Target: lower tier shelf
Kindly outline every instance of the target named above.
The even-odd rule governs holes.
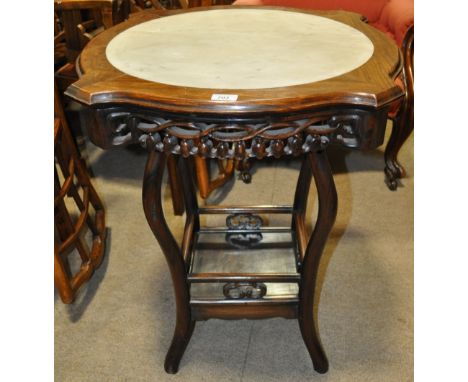
[[[234,304],[278,302],[297,302],[298,298],[300,275],[297,269],[297,250],[293,232],[289,229],[279,229],[270,228],[255,230],[213,230],[201,231],[196,234],[188,277],[190,285],[191,304],[211,303],[217,301],[230,304]]]

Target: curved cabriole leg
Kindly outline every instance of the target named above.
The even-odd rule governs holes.
[[[325,151],[309,153],[307,158],[309,165],[303,167],[301,171],[312,171],[317,189],[319,206],[318,215],[315,227],[306,248],[301,271],[302,274],[300,288],[299,315],[299,324],[303,338],[312,360],[315,370],[320,373],[326,373],[329,367],[327,358],[321,343],[318,328],[317,321],[314,314],[315,294],[317,275],[321,256],[326,242],[335,220],[337,211],[337,196],[332,173],[327,156]]]
[[[175,374],[178,370],[179,364],[190,338],[194,328],[194,321],[191,320],[191,316],[189,302],[189,293],[186,278],[185,267],[181,252],[179,247],[167,225],[163,211],[161,199],[161,191],[162,181],[166,160],[165,154],[154,151],[150,151],[146,164],[143,185],[143,205],[145,214],[148,222],[166,258],[170,271],[175,292],[176,306],[176,325],[172,342],[167,354],[164,367],[167,373]]]
[[[397,159],[398,154],[401,148],[413,130],[414,123],[413,122],[413,109],[412,105],[408,105],[408,101],[406,99],[400,111],[394,120],[391,135],[386,147],[384,156],[386,165],[385,168],[386,182],[389,189],[393,191],[397,189],[398,185],[397,180],[406,176],[405,170],[399,163]]]
[[[404,60],[403,77],[403,81],[405,85],[405,97],[401,106],[393,122],[392,132],[384,154],[386,167],[385,167],[386,183],[390,190],[396,190],[398,185],[397,179],[405,177],[405,170],[398,162],[397,157],[400,150],[414,128],[414,89],[413,85],[414,81],[413,74],[414,30],[414,26],[411,26],[407,31],[402,45],[402,49]]]

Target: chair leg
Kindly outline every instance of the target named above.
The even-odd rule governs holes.
[[[226,165],[223,165],[221,160],[218,160],[219,174],[217,178],[211,181],[208,166],[208,160],[202,156],[194,155],[194,160],[196,172],[197,182],[200,194],[203,199],[207,198],[213,190],[225,184],[230,178],[233,175],[235,167],[234,160],[231,159],[227,160]]]
[[[401,106],[393,122],[393,126],[391,136],[386,148],[384,157],[386,166],[385,167],[386,183],[390,190],[396,190],[398,185],[397,180],[406,175],[404,168],[398,162],[397,157],[401,148],[414,129],[414,107],[413,103],[414,97],[413,77],[414,71],[413,64],[414,42],[414,25],[407,29],[402,45],[402,49],[404,61],[404,66],[402,74],[405,87],[405,97]]]
[[[386,165],[385,168],[386,182],[389,189],[393,191],[397,189],[398,185],[398,180],[406,176],[406,172],[397,159],[399,151],[412,132],[414,125],[412,121],[413,117],[412,106],[405,105],[403,109],[407,109],[398,114],[393,122],[393,126],[391,135],[386,147],[384,156]]]
[[[67,271],[67,266],[61,258],[57,250],[54,250],[54,281],[57,288],[62,301],[66,304],[73,302],[74,298],[74,293],[70,285],[69,280],[69,271]]]

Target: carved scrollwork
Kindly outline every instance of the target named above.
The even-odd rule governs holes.
[[[226,219],[226,225],[229,229],[234,230],[257,230],[261,228],[263,224],[263,220],[260,216],[247,213],[242,214],[236,214],[228,215]]]
[[[360,121],[360,117],[356,115],[345,115],[347,116],[332,117],[329,121],[329,125],[336,127],[336,129],[331,138],[332,142],[336,143],[341,144],[347,147],[355,148],[359,147],[360,136],[355,126],[362,122]]]
[[[200,155],[210,158],[233,159],[241,161],[247,158],[261,159],[266,157],[297,156],[307,152],[323,150],[331,143],[357,148],[377,146],[383,138],[375,135],[373,124],[380,123],[377,119],[380,115],[360,110],[352,110],[348,113],[330,116],[325,113],[317,116],[295,120],[288,119],[272,122],[263,120],[232,122],[227,121],[213,123],[195,118],[187,121],[164,118],[157,114],[128,111],[119,107],[97,110],[97,119],[105,124],[104,134],[94,137],[97,144],[103,147],[118,146],[137,142],[146,149],[177,154],[187,157],[193,155]],[[382,121],[387,116],[382,114]]]
[[[118,146],[122,145],[132,140],[132,133],[130,127],[130,116],[131,116],[129,112],[116,112],[106,115],[106,123],[114,127],[113,130],[113,145]]]
[[[278,158],[284,155],[299,155],[306,152],[324,149],[329,144],[329,137],[321,134],[305,122],[288,124],[254,125],[213,125],[189,123],[180,123],[169,121],[157,121],[153,125],[145,122],[136,123],[136,129],[142,132],[138,140],[144,148],[180,154],[185,157],[198,154],[211,158],[230,159],[242,160],[251,157],[263,158],[273,156]],[[337,129],[329,126],[329,130]]]
[[[263,238],[261,232],[251,232],[261,229],[263,222],[260,216],[251,214],[235,214],[227,216],[226,223],[228,230],[234,230],[237,232],[228,232],[226,235],[226,241],[236,248],[243,249],[250,248],[261,242]],[[244,232],[238,232],[240,231],[246,231]]]
[[[228,283],[223,286],[223,293],[226,298],[231,299],[259,299],[266,295],[267,289],[266,285],[263,283],[256,283],[240,282],[235,283]]]

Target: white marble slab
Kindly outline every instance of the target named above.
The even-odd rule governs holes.
[[[180,86],[217,89],[256,89],[289,86],[324,80],[346,73],[364,64],[372,56],[374,48],[372,42],[361,32],[347,25],[327,18],[296,12],[261,9],[224,9],[194,12],[160,18],[137,25],[117,35],[107,46],[106,53],[109,62],[122,72],[145,80]]]

